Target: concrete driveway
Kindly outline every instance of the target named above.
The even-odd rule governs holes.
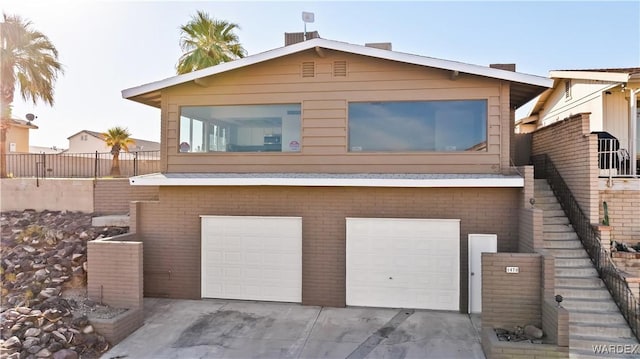
[[[102,358],[316,358],[356,359],[369,358],[485,358],[480,345],[477,317],[471,318],[467,315],[452,312],[367,308],[331,308],[282,303],[216,300],[178,300],[146,298],[144,302],[145,308],[145,325],[102,356]]]

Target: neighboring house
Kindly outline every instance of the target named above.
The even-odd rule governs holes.
[[[640,191],[640,68],[605,69],[551,71],[550,76],[554,81],[553,87],[542,94],[535,103],[529,117],[519,120],[521,126],[530,128],[524,132],[533,130],[533,154],[550,154],[584,211],[593,223],[601,223],[605,216],[603,203],[607,203],[609,222],[612,227],[612,239],[634,245],[640,242]]]
[[[222,298],[300,302],[305,305],[404,307],[467,311],[469,298],[468,234],[496,234],[498,252],[518,251],[519,211],[528,205],[533,189],[525,186],[525,177],[512,166],[514,110],[552,86],[550,79],[515,72],[515,66],[484,67],[317,38],[122,91],[124,98],[161,109],[161,173],[131,178],[132,186],[159,186],[159,201],[132,203],[131,228],[144,242],[144,294],[180,298]]]
[[[544,127],[579,113],[590,113],[589,131],[600,132],[599,148],[604,152],[610,149],[609,153],[604,153],[599,164],[602,173],[607,175],[634,176],[638,174],[638,166],[637,162],[640,158],[640,128],[638,121],[640,110],[638,95],[640,91],[640,68],[629,68],[551,71],[550,76],[554,81],[554,87],[546,91],[539,97],[532,109],[529,116],[518,121],[520,132],[530,132],[538,128]],[[612,162],[610,156],[615,156]]]
[[[112,149],[106,145],[101,132],[96,132],[87,130],[83,130],[68,137],[69,144],[67,153],[85,153],[104,152],[108,152]],[[129,147],[129,152],[140,151],[158,151],[160,148],[160,144],[156,142],[133,138],[135,144]]]
[[[6,153],[10,154],[13,153],[29,153],[29,129],[38,129],[38,127],[29,121],[14,119],[8,121],[8,128],[6,136]]]

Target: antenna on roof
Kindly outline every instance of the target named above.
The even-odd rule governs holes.
[[[302,19],[304,23],[304,39],[306,42],[307,38],[307,33],[306,24],[309,23],[314,23],[314,13],[310,12],[302,12]]]

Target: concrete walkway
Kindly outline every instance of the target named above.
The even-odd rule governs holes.
[[[366,308],[331,308],[282,303],[216,300],[176,300],[152,298],[145,298],[145,325],[101,357],[104,358],[315,358],[345,358],[352,359],[375,358],[445,358],[484,359],[479,337],[478,318],[452,312]]]

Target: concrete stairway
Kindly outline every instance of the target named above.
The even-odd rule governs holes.
[[[564,299],[561,305],[569,311],[570,329],[570,358],[640,358],[640,347],[627,324],[598,274],[564,212],[545,179],[535,181],[535,207],[543,210],[545,249],[555,257],[556,293],[562,295]],[[606,345],[608,349],[613,348],[608,354],[596,354],[593,348],[597,345]],[[617,347],[608,347],[613,344]]]

